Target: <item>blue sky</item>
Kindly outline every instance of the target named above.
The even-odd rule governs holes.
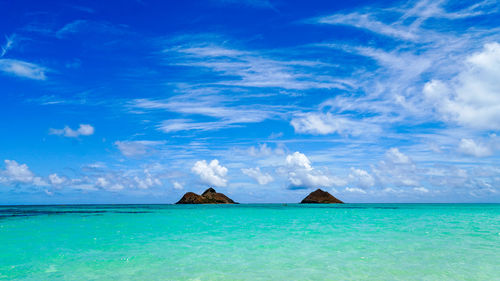
[[[0,122],[2,130],[0,141],[0,204],[99,203],[173,203],[186,191],[201,192],[210,185],[240,202],[299,202],[308,192],[321,187],[347,202],[500,202],[500,3],[496,1],[312,1],[222,0],[188,1],[4,1],[0,1]]]

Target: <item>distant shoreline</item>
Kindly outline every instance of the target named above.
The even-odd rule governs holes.
[[[31,206],[35,207],[40,206],[108,206],[112,205],[117,206],[123,205],[122,206],[138,205],[136,206],[145,205],[172,205],[179,206],[178,204],[172,203],[76,203],[78,204],[70,203],[66,204],[60,203],[62,204],[0,204],[0,207],[27,207]],[[452,202],[454,203],[446,202],[432,202],[428,203],[416,202],[406,202],[402,203],[394,202],[387,203],[367,202],[347,202],[346,204],[352,205],[357,204],[389,204],[412,205],[433,205],[431,204],[440,205],[465,204],[489,204],[491,205],[500,204],[500,202]],[[307,204],[295,202],[293,203],[250,203],[228,204],[184,204],[189,206],[196,205],[209,206],[220,205],[228,206],[249,205],[281,205],[285,204],[290,205],[336,205],[334,204],[321,204],[313,203]]]

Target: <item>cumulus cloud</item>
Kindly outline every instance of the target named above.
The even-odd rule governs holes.
[[[135,182],[137,187],[143,189],[147,189],[155,186],[159,186],[162,184],[160,180],[157,178],[153,176],[147,171],[145,171],[145,176],[143,177],[135,176],[134,179]]]
[[[218,187],[225,187],[228,181],[226,177],[228,170],[226,167],[220,165],[218,160],[215,159],[208,163],[204,160],[197,161],[194,165],[191,170],[194,173],[198,175],[203,183]]]
[[[110,191],[118,191],[124,189],[124,185],[120,183],[116,182],[105,177],[97,177],[95,181],[95,185],[100,188]]]
[[[433,104],[437,112],[441,114],[442,119],[454,121],[462,125],[478,129],[491,129],[496,130],[500,129],[500,82],[500,44],[496,43],[485,44],[483,50],[470,56],[466,60],[466,68],[450,81],[433,80],[425,84],[423,91],[429,103]]]
[[[261,185],[265,185],[275,180],[273,178],[269,173],[265,173],[260,170],[260,167],[255,167],[257,168],[251,168],[241,169],[242,172],[246,175],[254,179]]]
[[[72,183],[67,185],[79,189],[79,188],[94,190],[104,190],[116,192],[125,189],[149,189],[157,186],[161,186],[162,182],[157,172],[155,175],[149,168],[144,169],[119,171],[102,171],[77,179],[72,180]]]
[[[261,144],[257,147],[255,146],[251,146],[248,150],[249,155],[251,156],[258,157],[262,157],[269,156],[274,154],[279,155],[283,155],[285,152],[283,146],[278,145],[278,147],[274,148],[274,149],[266,144],[264,143],[265,144]]]
[[[362,169],[358,169],[351,167],[351,171],[349,175],[349,177],[350,181],[356,183],[358,187],[366,188],[374,186],[375,182],[374,178],[371,174],[366,171]]]
[[[492,155],[493,152],[491,148],[485,144],[477,143],[472,139],[461,139],[460,143],[459,144],[458,150],[464,154],[473,156],[478,157],[484,157]]]
[[[53,135],[60,135],[62,136],[75,138],[81,136],[89,136],[94,134],[94,127],[88,124],[80,124],[78,129],[74,130],[67,126],[66,126],[62,129],[50,129],[49,133]]]
[[[52,174],[50,174],[48,178],[51,185],[55,186],[59,186],[67,182],[68,180],[67,178],[59,176],[58,174],[54,173]]]
[[[29,168],[26,164],[20,164],[13,160],[4,160],[5,170],[0,170],[0,182],[8,184],[21,184],[37,186],[48,186],[47,182],[40,177],[36,176]]]
[[[144,155],[155,148],[156,147],[165,144],[165,141],[148,141],[142,140],[144,141],[116,141],[114,144],[120,151],[124,156],[130,157]]]
[[[0,59],[0,71],[8,74],[13,75],[20,77],[25,78],[36,80],[46,80],[46,74],[47,69],[43,67],[36,64],[14,59]]]
[[[70,178],[54,173],[50,174],[45,178],[35,175],[26,164],[20,164],[13,160],[5,160],[5,169],[0,169],[0,184],[33,187],[49,187],[44,190],[38,189],[38,191],[44,191],[48,194],[54,192],[50,188],[55,188],[60,191],[67,189],[72,189],[90,191],[104,190],[109,191],[119,191],[125,189],[147,189],[162,185],[161,178],[162,174],[160,170],[154,167],[150,168],[115,171],[98,168],[87,171],[83,170],[79,178]]]
[[[312,167],[311,162],[305,154],[299,152],[295,152],[286,157],[286,164],[284,168],[287,174],[291,189],[312,188],[325,187],[329,187],[345,185],[346,181],[328,174],[327,170],[319,170]]]
[[[372,167],[372,172],[375,177],[383,186],[406,187],[412,187],[421,186],[420,182],[422,178],[423,171],[419,170],[410,157],[403,153],[397,148],[391,148],[385,152],[385,158],[376,165]]]
[[[398,164],[408,164],[411,162],[410,158],[406,155],[400,152],[398,148],[390,148],[386,153],[386,157],[391,163]]]
[[[309,170],[313,170],[312,166],[310,161],[306,155],[297,151],[292,154],[286,156],[286,164],[288,167]]]

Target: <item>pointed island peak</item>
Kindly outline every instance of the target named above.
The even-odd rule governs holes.
[[[204,196],[210,193],[218,193],[211,187],[210,187],[202,193],[202,196]]]
[[[237,204],[231,199],[222,193],[218,193],[211,187],[204,192],[200,195],[192,192],[188,192],[175,204]]]
[[[302,200],[301,203],[312,203],[329,204],[333,204],[335,203],[340,204],[344,203],[329,193],[320,189],[317,189],[309,194],[309,195]]]

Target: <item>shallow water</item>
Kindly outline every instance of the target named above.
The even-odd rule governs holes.
[[[244,204],[240,205],[128,205],[50,206],[0,206],[0,280],[500,280],[500,204],[365,204],[319,205]]]

